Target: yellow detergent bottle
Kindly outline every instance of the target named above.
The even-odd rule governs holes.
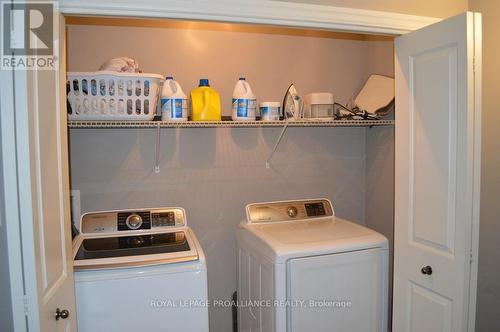
[[[221,121],[221,111],[220,96],[218,92],[210,87],[208,79],[200,79],[199,87],[192,90],[190,94],[191,104],[191,113],[192,121]]]

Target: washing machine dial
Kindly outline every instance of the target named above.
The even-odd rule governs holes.
[[[287,209],[287,213],[289,217],[293,218],[297,217],[298,211],[298,209],[294,206],[289,206]]]
[[[129,215],[126,220],[126,224],[128,228],[134,230],[140,228],[143,222],[142,217],[139,215],[134,213],[134,214]]]

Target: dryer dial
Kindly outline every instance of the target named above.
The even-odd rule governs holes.
[[[129,215],[126,220],[126,224],[129,229],[135,230],[141,227],[141,226],[143,222],[142,217],[139,215],[134,213],[134,214]]]
[[[298,209],[294,206],[289,206],[287,209],[287,213],[289,217],[294,218],[296,218],[298,214]]]

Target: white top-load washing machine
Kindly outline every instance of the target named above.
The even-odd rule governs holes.
[[[387,331],[388,297],[388,241],[384,236],[363,226],[335,217],[331,202],[326,199],[316,199],[252,204],[246,207],[247,220],[243,221],[237,231],[238,251],[238,321],[239,331],[313,332],[330,331],[353,332],[378,332]]]
[[[162,208],[88,213],[81,217],[80,226],[81,233],[73,241],[75,287],[76,292],[78,332],[167,331],[208,331],[207,273],[204,253],[193,232],[187,225],[185,211],[181,208]]]

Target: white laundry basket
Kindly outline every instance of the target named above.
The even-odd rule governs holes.
[[[68,120],[120,120],[145,121],[152,120],[156,113],[157,102],[163,79],[162,75],[137,73],[123,73],[107,71],[97,72],[72,72],[67,74]]]

